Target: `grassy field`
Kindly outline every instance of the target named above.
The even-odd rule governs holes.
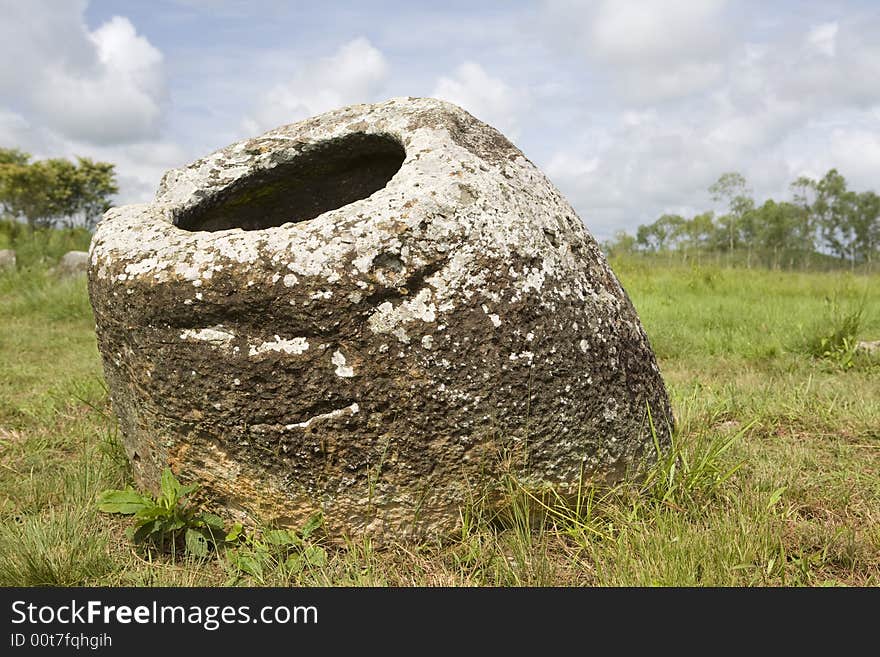
[[[36,260],[16,272],[0,273],[0,585],[612,585],[759,585],[880,585],[880,362],[852,351],[847,331],[864,340],[880,340],[880,277],[648,265],[637,260],[612,263],[635,304],[655,348],[673,401],[678,424],[675,454],[658,464],[643,483],[586,491],[577,507],[535,501],[511,482],[509,499],[499,515],[478,507],[463,510],[466,523],[460,535],[446,542],[376,548],[365,542],[325,550],[317,560],[288,559],[290,548],[273,544],[268,533],[251,532],[236,549],[212,552],[208,558],[163,554],[133,545],[126,533],[131,519],[97,512],[95,498],[100,491],[131,483],[102,379],[84,278],[59,281]]]

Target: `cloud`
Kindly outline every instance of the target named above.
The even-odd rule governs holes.
[[[730,164],[724,152],[714,149],[702,139],[698,130],[686,122],[648,113],[625,112],[606,128],[584,135],[573,134],[570,145],[556,152],[543,167],[549,176],[576,208],[587,227],[600,239],[608,237],[619,229],[632,229],[636,224],[651,220],[664,211],[688,212],[704,200],[706,187]]]
[[[70,139],[58,133],[36,127],[18,114],[0,110],[0,146],[7,147],[14,146],[32,154],[35,159],[83,156],[114,163],[121,193],[115,198],[115,204],[140,203],[152,200],[162,176],[169,168],[182,166],[194,158],[185,148],[173,142],[163,139],[122,144],[98,144]]]
[[[834,57],[836,48],[836,38],[839,26],[835,20],[834,22],[820,24],[810,30],[806,37],[806,41],[819,52],[829,57]]]
[[[24,117],[14,112],[0,109],[0,147],[7,147],[21,143],[24,136],[31,132],[31,126]],[[28,138],[27,141],[32,142],[33,138]]]
[[[725,11],[727,3],[722,0],[669,0],[662,2],[651,0],[605,0],[588,4],[575,0],[548,0],[544,3],[542,17],[545,27],[545,37],[552,47],[562,47],[580,54],[590,63],[598,67],[617,94],[628,102],[647,104],[685,97],[705,90],[723,79],[726,52],[738,30]]]
[[[97,59],[96,65],[88,72],[71,72],[62,64],[48,64],[44,70],[43,82],[30,91],[33,106],[53,127],[65,135],[89,142],[103,144],[127,142],[157,136],[162,103],[165,92],[161,53],[144,38],[139,36],[128,19],[116,16],[87,36],[94,46]]]
[[[865,82],[880,78],[880,14],[826,16],[774,22],[764,15],[764,24],[732,27],[720,41],[722,49],[712,44],[725,17],[723,4],[716,2],[695,5],[702,18],[696,22],[680,13],[677,3],[626,2],[590,5],[552,2],[547,10],[567,17],[585,37],[578,49],[587,80],[617,78],[624,81],[609,88],[616,93],[602,95],[602,105],[586,109],[569,124],[584,127],[544,158],[548,174],[577,208],[588,227],[601,238],[656,218],[666,211],[688,213],[713,208],[706,188],[725,171],[741,171],[754,187],[756,200],[788,197],[788,184],[801,174],[819,177],[836,166],[855,189],[875,188],[880,157],[880,87]],[[670,15],[663,19],[651,13],[669,9]],[[708,39],[697,33],[704,23]],[[638,93],[630,88],[637,83],[644,86]],[[708,72],[700,74],[703,61]]]
[[[388,66],[385,56],[365,38],[359,37],[343,45],[332,55],[307,66],[303,64],[293,74],[290,80],[276,84],[265,93],[256,108],[243,120],[243,128],[252,135],[317,114],[350,104],[375,100],[388,76]]]
[[[183,164],[189,159],[184,149],[161,136],[167,94],[163,54],[124,17],[114,16],[91,31],[83,20],[87,2],[75,0],[69,2],[0,0],[0,74],[0,146],[16,146],[33,154],[35,158],[86,156],[115,164],[121,191],[116,201],[121,203],[150,201],[166,168]]]
[[[805,130],[816,131],[823,120],[845,113],[870,111],[880,100],[880,88],[864,81],[880,78],[880,46],[872,36],[880,27],[876,16],[873,21],[828,22],[812,26],[802,31],[792,30],[765,44],[744,44],[731,59],[726,85],[714,94],[704,121],[713,124],[709,137],[719,145],[749,153],[776,147],[791,135]]]
[[[777,93],[781,96],[809,106],[824,109],[854,105],[867,107],[880,102],[880,87],[867,81],[880,79],[880,42],[875,38],[880,26],[880,13],[867,18],[820,24],[810,28],[800,42],[782,42],[772,49],[768,58],[767,73],[768,82],[775,85]]]
[[[194,158],[187,150],[175,143],[165,140],[157,140],[122,146],[113,146],[101,148],[91,148],[88,152],[91,157],[115,163],[119,178],[120,193],[116,200],[117,204],[152,202],[162,176],[168,169],[186,165]],[[66,148],[68,152],[82,154],[82,145],[68,144]]]
[[[150,198],[162,172],[237,139],[350,103],[379,101],[391,95],[430,94],[456,103],[511,136],[571,200],[590,229],[602,237],[670,212],[690,212],[712,207],[706,188],[724,171],[741,171],[751,183],[757,197],[785,198],[789,181],[802,173],[817,177],[836,166],[854,189],[875,189],[880,157],[880,84],[880,14],[872,4],[852,1],[798,5],[714,0],[553,0],[527,5],[470,8],[406,6],[381,10],[356,4],[305,11],[285,4],[179,0],[111,19],[104,3],[88,9],[85,0],[0,0],[0,145],[16,145],[40,157],[80,154],[116,162],[125,202]],[[161,33],[164,54],[146,36]]]
[[[719,50],[719,42],[723,42],[720,18],[725,2],[717,0],[669,0],[659,3],[654,0],[604,0],[596,5],[589,31],[590,36],[589,47],[595,54],[608,60],[634,66],[674,66],[684,63],[692,63],[695,55],[715,55]]]
[[[583,181],[596,172],[599,165],[599,157],[595,156],[588,158],[565,152],[557,152],[548,162],[544,168],[547,175],[554,179],[571,183],[575,181]]]
[[[865,189],[870,188],[876,191],[878,171],[880,171],[880,133],[875,125],[873,130],[868,130],[858,127],[848,127],[833,130],[830,137],[831,145],[830,152],[832,161],[839,163],[840,170],[846,173],[850,177],[851,187]]]
[[[880,169],[880,122],[868,114],[850,116],[847,120],[814,127],[813,132],[820,135],[806,141],[803,133],[794,134],[785,143],[786,160],[792,177],[803,175],[816,179],[820,178],[833,166],[846,178],[849,188],[858,191],[877,190],[877,173]]]
[[[153,139],[158,135],[166,91],[162,55],[145,37],[140,36],[127,18],[117,16],[90,32],[83,20],[84,2],[59,3],[37,0],[29,3],[3,2],[4,20],[0,28],[0,99],[34,121],[66,138],[101,145]]]
[[[523,92],[516,91],[500,79],[490,76],[480,65],[473,62],[465,62],[459,66],[451,77],[444,76],[439,78],[431,95],[433,97],[455,103],[474,115],[479,119],[499,129],[514,141],[519,136],[519,115],[528,107],[528,100]]]

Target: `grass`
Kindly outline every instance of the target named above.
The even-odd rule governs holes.
[[[508,482],[505,504],[493,512],[478,500],[462,511],[462,531],[450,541],[376,548],[366,539],[326,550],[326,558],[291,566],[256,534],[235,555],[261,559],[259,570],[235,568],[229,555],[171,557],[133,545],[126,535],[129,519],[98,513],[95,503],[98,492],[131,484],[103,383],[83,277],[59,281],[34,259],[34,264],[0,275],[0,585],[450,585],[455,586],[634,585],[756,586],[880,585],[880,363],[861,354],[845,361],[811,349],[825,337],[846,333],[846,339],[880,340],[880,277],[835,273],[798,273],[650,265],[636,259],[612,263],[638,310],[657,353],[678,420],[674,449],[641,481],[603,489],[584,484],[577,500],[562,501]]]

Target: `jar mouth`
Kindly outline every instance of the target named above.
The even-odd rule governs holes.
[[[256,171],[177,214],[172,221],[178,228],[189,231],[218,231],[232,229],[255,230],[308,221],[324,213],[366,198],[385,187],[400,169],[407,154],[399,140],[387,134],[353,133],[345,136],[309,144],[291,160],[268,169]]]

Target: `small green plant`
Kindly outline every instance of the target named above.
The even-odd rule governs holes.
[[[198,484],[181,485],[169,467],[162,472],[159,495],[155,498],[138,492],[129,487],[124,490],[106,490],[99,494],[96,507],[102,512],[134,516],[135,523],[131,531],[131,538],[137,544],[147,544],[163,552],[175,552],[182,547],[188,553],[198,557],[207,557],[210,548],[237,541],[241,533],[241,525],[237,524],[227,533],[222,519],[217,515],[201,512],[187,498],[198,488]]]
[[[811,335],[805,339],[805,349],[812,357],[828,360],[845,370],[853,367],[858,343],[856,338],[862,323],[865,306],[865,300],[852,307],[844,307],[836,296],[826,298],[826,311],[825,316],[814,328]]]
[[[741,460],[731,465],[722,457],[753,425],[754,421],[745,425],[733,435],[700,436],[698,440],[686,444],[681,441],[681,436],[675,431],[670,431],[670,444],[668,448],[661,447],[649,408],[648,417],[657,459],[654,465],[646,471],[642,484],[642,492],[662,504],[680,508],[685,505],[705,506],[721,488],[744,464]]]
[[[691,290],[697,291],[703,289],[716,290],[718,286],[723,280],[723,276],[721,271],[718,267],[702,266],[693,263],[690,268],[690,274],[688,277],[687,287]]]
[[[263,584],[268,571],[276,570],[284,577],[294,577],[307,568],[326,566],[327,556],[324,549],[312,541],[314,534],[323,524],[323,515],[318,513],[310,518],[301,529],[269,529],[258,534],[246,534],[240,546],[227,552],[227,560],[231,571],[229,584],[235,584],[242,575],[248,575]]]

